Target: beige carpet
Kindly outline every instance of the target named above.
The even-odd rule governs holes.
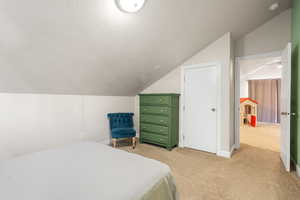
[[[258,126],[254,128],[255,127],[246,126],[242,126],[240,130],[240,139],[241,143],[243,143],[260,148],[267,149],[278,152],[280,151],[280,127],[279,125],[265,124],[258,124]]]
[[[163,162],[170,166],[173,174],[175,178],[180,195],[181,200],[295,200],[300,199],[300,181],[294,173],[288,174],[282,167],[278,152],[252,147],[242,143],[240,150],[234,154],[233,158],[227,159],[215,156],[215,155],[185,148],[176,148],[172,152],[159,147],[145,144],[138,144],[137,148],[134,150],[129,147],[121,147],[121,149]]]

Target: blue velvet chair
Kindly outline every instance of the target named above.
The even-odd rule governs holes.
[[[136,131],[134,128],[133,118],[134,114],[132,113],[110,113],[106,116],[108,116],[110,125],[111,134],[113,146],[116,147],[117,143],[117,139],[126,138],[132,138],[133,149],[136,145]]]

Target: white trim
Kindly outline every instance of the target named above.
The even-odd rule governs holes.
[[[222,151],[222,150],[217,152],[217,155],[221,157],[227,158],[231,158],[235,149],[236,149],[235,145],[234,144],[231,148],[230,152],[228,151]]]
[[[299,178],[300,178],[300,166],[296,164],[296,173]]]
[[[184,96],[185,73],[184,66],[182,66],[181,69],[181,80],[180,89],[181,93],[179,113],[180,116],[178,117],[180,118],[179,121],[180,121],[179,126],[179,147],[185,148],[184,147],[184,130],[183,126],[184,116],[183,118],[184,112]]]
[[[235,82],[234,80],[235,86],[235,106],[234,105],[235,113],[235,131],[234,129],[235,135],[235,148],[238,149],[240,148],[240,69],[238,63],[238,57],[235,61]]]
[[[219,152],[221,152],[221,142],[222,116],[221,109],[222,93],[222,84],[221,80],[223,80],[221,76],[221,67],[222,67],[221,63],[217,62],[212,62],[214,63],[208,63],[192,65],[184,66],[181,67],[181,98],[182,96],[180,103],[180,125],[179,142],[179,146],[181,147],[185,147],[184,140],[184,109],[185,101],[184,103],[185,97],[185,90],[184,92],[185,86],[185,74],[186,70],[195,68],[212,67],[216,67],[217,71],[217,100],[217,134],[216,149],[216,153],[218,156],[222,156],[224,154],[219,155],[218,151]]]
[[[240,107],[240,100],[239,102],[240,96],[240,68],[239,61],[244,60],[255,59],[259,58],[276,57],[281,57],[282,51],[276,51],[268,53],[253,55],[240,57],[236,57],[235,62],[235,106],[235,148],[238,149],[240,148],[240,111],[239,113]]]
[[[217,154],[218,156],[226,158],[231,158],[231,153],[228,151],[218,151]]]

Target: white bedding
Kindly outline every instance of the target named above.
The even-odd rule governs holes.
[[[168,166],[157,161],[149,159],[123,151],[114,149],[102,144],[90,142],[85,142],[51,150],[36,153],[24,156],[14,159],[0,162],[0,199],[3,200],[129,200],[140,199],[163,178],[170,175],[170,170]]]

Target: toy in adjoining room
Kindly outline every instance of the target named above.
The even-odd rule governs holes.
[[[256,127],[257,123],[257,106],[258,102],[250,98],[240,98],[240,125],[249,125],[253,127]]]

